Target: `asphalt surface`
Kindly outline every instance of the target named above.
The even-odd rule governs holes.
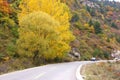
[[[84,64],[89,63],[89,61],[82,61],[80,62],[71,62],[67,63],[51,64],[47,65],[33,68],[23,70],[10,73],[2,75],[0,75],[0,80],[76,80],[76,75],[75,77],[76,69],[77,69],[79,65],[83,65]]]

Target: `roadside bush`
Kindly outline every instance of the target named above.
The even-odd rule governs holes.
[[[7,53],[8,55],[13,57],[14,56],[16,52],[16,48],[15,44],[11,42],[11,43],[8,44],[7,49]]]
[[[100,57],[101,58],[103,53],[102,50],[101,50],[97,48],[96,48],[93,53],[92,55],[95,57]]]
[[[110,55],[111,56],[109,52],[107,51],[103,51],[104,58],[106,59],[110,59]]]
[[[80,53],[81,59],[82,60],[89,60],[92,56],[91,52],[92,53],[93,53],[93,49],[83,40],[78,40],[80,41],[79,44],[80,42],[79,46],[80,44],[79,50],[81,54]]]

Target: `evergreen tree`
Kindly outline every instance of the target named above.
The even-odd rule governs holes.
[[[101,26],[99,22],[97,21],[95,21],[94,25],[95,33],[98,34],[102,33],[102,30],[100,26]]]

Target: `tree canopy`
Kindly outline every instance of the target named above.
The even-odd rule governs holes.
[[[25,51],[26,52],[18,52],[20,53],[24,53],[25,55],[27,50],[28,51],[31,52],[29,55],[28,52],[27,51],[27,56],[28,55],[32,56],[30,55],[33,53],[36,54],[36,52],[41,54],[47,59],[61,58],[67,54],[65,53],[68,53],[70,49],[70,47],[69,45],[72,40],[73,42],[74,37],[69,29],[70,25],[69,20],[70,22],[71,15],[69,9],[65,4],[60,2],[60,0],[22,0],[21,4],[20,2],[21,13],[18,14],[19,21],[20,27],[19,32],[20,36],[18,40],[18,44],[22,45],[17,47],[19,48],[17,49],[21,49],[19,47],[23,48],[23,50],[18,50],[21,51]]]

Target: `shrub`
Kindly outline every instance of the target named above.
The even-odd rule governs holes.
[[[102,57],[101,54],[102,56],[102,51],[100,49],[96,48],[93,53],[92,55],[95,57]]]
[[[98,34],[102,33],[102,29],[100,23],[97,21],[95,21],[94,24],[94,29],[96,34]]]
[[[117,25],[113,22],[111,25],[111,27],[116,28],[114,29],[118,29]]]

